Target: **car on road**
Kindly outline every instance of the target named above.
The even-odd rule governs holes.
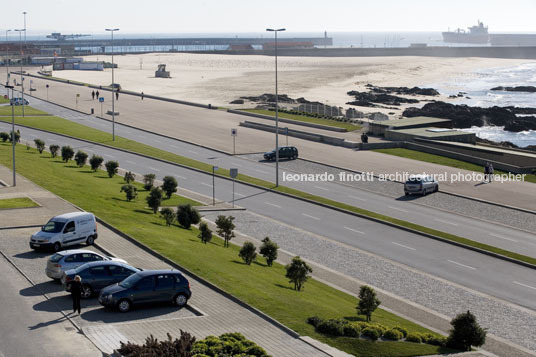
[[[179,307],[185,307],[191,296],[190,283],[181,272],[174,270],[146,270],[134,274],[119,283],[107,287],[101,290],[98,300],[100,304],[106,307],[114,307],[118,308],[120,312],[126,312],[130,310],[133,305],[169,302],[173,303]]]
[[[61,279],[64,272],[78,267],[87,263],[97,261],[115,261],[127,264],[125,260],[113,257],[109,257],[90,250],[76,249],[74,250],[67,250],[58,252],[51,256],[47,261],[47,265],[45,269],[45,272],[48,277],[54,279]]]
[[[20,97],[16,98],[12,98],[10,101],[10,105],[18,106],[21,105],[29,105],[29,101]]]
[[[427,175],[413,175],[405,182],[404,187],[404,191],[406,196],[412,194],[420,194],[423,196],[430,192],[437,192],[439,189],[439,184],[433,176]]]
[[[81,277],[82,287],[81,298],[89,298],[95,293],[108,286],[122,281],[131,275],[141,271],[141,270],[119,261],[110,260],[108,261],[96,261],[84,264],[75,269],[68,270],[64,272],[61,278],[61,281],[65,290],[69,292],[71,287],[71,284],[75,277],[77,275]]]
[[[279,147],[279,159],[297,159],[298,157],[298,150],[296,147],[290,146],[282,146],[284,147]],[[275,148],[274,150],[267,152],[265,152],[263,156],[265,160],[272,161],[276,160],[276,153]]]
[[[47,248],[53,248],[54,251],[58,251],[67,246],[85,243],[91,246],[98,237],[96,220],[94,214],[87,212],[73,212],[56,216],[51,219],[42,227],[40,231],[32,235],[30,239],[30,246],[32,249]]]

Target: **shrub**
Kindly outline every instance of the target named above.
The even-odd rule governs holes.
[[[324,320],[318,323],[315,330],[318,332],[335,336],[344,336],[344,327],[349,324],[347,320],[341,319],[330,319],[328,320]]]
[[[487,330],[480,327],[476,320],[476,318],[469,310],[468,312],[457,315],[451,322],[453,329],[451,330],[446,342],[446,347],[466,351],[470,351],[472,346],[478,347],[482,346],[485,342]]]
[[[277,259],[278,253],[278,248],[279,248],[277,244],[269,239],[269,237],[265,237],[262,241],[263,243],[260,248],[260,253],[266,260],[268,266],[272,266],[273,262]]]
[[[51,145],[50,144],[49,149],[51,153],[52,158],[55,158],[56,157],[59,150],[59,146],[54,144],[55,145]]]
[[[6,142],[9,138],[10,137],[9,133],[5,132],[0,132],[0,140],[1,138],[2,142]]]
[[[74,150],[69,146],[64,146],[61,148],[61,152],[62,160],[65,162],[67,162],[73,158],[74,154]]]
[[[343,335],[347,337],[359,337],[361,333],[361,328],[357,325],[349,323],[343,326]]]
[[[149,356],[190,356],[196,339],[188,333],[180,330],[181,335],[179,339],[172,340],[171,334],[167,334],[168,339],[164,341],[159,341],[151,335],[147,337],[144,345],[137,345],[130,342],[125,343],[121,342],[118,351],[121,355],[126,357]]]
[[[120,192],[125,192],[127,201],[129,202],[133,199],[137,197],[137,188],[134,186],[130,184],[127,184],[122,186]]]
[[[135,179],[136,175],[130,171],[126,172],[125,171],[124,180],[127,184],[129,184],[135,181]]]
[[[156,178],[155,174],[145,174],[143,179],[144,187],[145,190],[151,190],[154,184],[155,176]]]
[[[233,231],[235,227],[233,222],[235,218],[232,216],[226,217],[222,215],[219,215],[216,220],[215,223],[217,227],[217,234],[224,238],[224,247],[229,247],[229,242],[235,235]]]
[[[410,334],[409,332],[405,339],[407,342],[411,342],[420,343],[422,342],[422,336],[418,333],[411,332]]]
[[[395,330],[397,330],[402,333],[403,337],[405,338],[407,336],[408,332],[406,329],[400,326],[396,326],[392,328]]]
[[[89,161],[90,165],[92,170],[96,172],[102,164],[104,160],[101,156],[95,155],[93,154]]]
[[[35,139],[34,141],[35,145],[38,150],[41,155],[42,153],[45,148],[45,142],[43,140],[39,139]]]
[[[185,205],[178,205],[176,217],[180,225],[186,229],[190,228],[191,224],[196,224],[200,222],[200,216],[198,212],[194,207],[193,209],[189,203]]]
[[[20,143],[20,139],[21,135],[19,130],[18,130],[15,132],[12,131],[10,134],[10,140],[11,142],[13,136],[15,139],[15,143]]]
[[[153,210],[153,213],[157,213],[162,201],[162,191],[159,187],[156,187],[152,188],[149,194],[146,199],[147,202],[149,207]]]
[[[163,179],[162,189],[165,193],[167,198],[169,199],[174,192],[177,192],[177,188],[178,184],[176,179],[172,176],[165,176]]]
[[[84,152],[79,150],[76,154],[75,156],[75,160],[77,164],[79,167],[83,167],[86,163],[88,155],[88,154]]]
[[[399,330],[395,329],[390,329],[392,330],[387,330],[383,335],[384,338],[391,340],[397,341],[403,338],[403,335]]]
[[[175,219],[175,212],[172,210],[174,209],[168,208],[167,207],[160,210],[160,213],[164,218],[166,222],[166,226],[171,226],[171,225]]]
[[[245,242],[239,252],[239,257],[243,259],[246,265],[250,265],[257,255],[255,245],[251,242]]]
[[[432,345],[439,346],[444,346],[446,343],[447,338],[443,336],[434,335],[430,333],[428,333],[422,335],[422,342]]]
[[[317,327],[319,323],[323,321],[323,319],[317,316],[314,316],[307,318],[307,323],[313,325],[315,327]]]
[[[116,173],[117,175],[119,165],[117,161],[110,160],[105,163],[105,167],[108,174],[109,178],[112,178]]]
[[[228,333],[220,336],[219,338],[214,336],[209,336],[202,340],[195,343],[191,351],[191,355],[203,357],[230,356],[245,356],[268,357],[266,351],[252,341],[248,340],[240,333]]]
[[[286,265],[286,277],[289,278],[289,282],[294,284],[294,290],[300,291],[303,285],[309,278],[309,274],[313,271],[311,267],[307,265],[305,261],[303,261],[299,256],[295,256],[290,264]]]
[[[365,315],[367,321],[371,321],[371,315],[381,303],[379,299],[376,298],[376,294],[373,288],[368,286],[364,285],[360,287],[359,297],[359,301],[357,307],[358,314]]]
[[[364,329],[363,328],[362,335],[374,341],[376,341],[380,336],[380,334],[376,328],[370,327],[368,327]]]
[[[208,226],[205,222],[201,222],[199,226],[199,230],[200,232],[198,236],[204,244],[205,244],[211,241],[212,237],[212,232]]]

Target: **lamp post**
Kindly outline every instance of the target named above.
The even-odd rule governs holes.
[[[110,29],[107,28],[106,31],[110,31],[111,33],[112,53],[112,133],[113,141],[115,141],[115,99],[114,97],[115,93],[114,74],[114,53],[113,40],[113,36],[114,32],[119,30],[118,28]]]
[[[23,12],[24,18],[24,43],[26,47],[26,16],[27,12]]]
[[[275,113],[276,125],[275,129],[276,135],[276,149],[275,153],[276,165],[276,187],[280,186],[279,185],[279,156],[278,137],[278,133],[279,129],[278,124],[278,86],[277,63],[277,33],[281,31],[285,31],[285,28],[278,29],[266,29],[266,31],[273,32],[275,33],[275,99],[276,103],[275,108]]]
[[[24,81],[22,67],[23,54],[22,45],[22,38],[21,36],[22,32],[25,32],[25,29],[16,29],[13,31],[19,32],[20,52],[21,56],[20,61],[20,73],[21,81],[22,105],[22,117],[26,116],[25,115],[24,108]]]
[[[6,65],[6,85],[9,85],[9,76],[10,78],[9,71],[9,65],[8,54],[9,56],[8,50],[9,46],[8,45],[8,32],[9,32],[12,30],[10,29],[7,30],[6,31],[6,36],[5,34],[6,40],[6,59],[5,57]]]
[[[13,173],[13,186],[16,186],[16,172],[15,157],[16,139],[15,135],[14,116],[14,103],[10,103],[12,110],[12,131],[11,136],[12,144],[12,148],[13,154],[12,152]],[[14,86],[10,86],[8,83],[5,87],[7,89],[11,89],[11,94],[12,92],[11,99],[15,98],[14,97]]]

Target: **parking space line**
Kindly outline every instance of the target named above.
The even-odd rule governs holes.
[[[469,269],[476,270],[476,269],[477,268],[470,266],[460,263],[450,260],[447,260],[447,261],[460,266],[464,267]]]
[[[391,206],[387,206],[388,208],[399,211],[407,213],[409,212],[406,210]]]
[[[514,242],[518,242],[518,241],[513,239],[504,237],[499,235],[491,234],[490,235],[492,236],[503,239]]]
[[[392,242],[392,244],[405,248],[411,250],[416,251],[416,249],[402,244],[394,242]]]
[[[511,281],[514,283],[521,286],[536,290],[536,287],[535,287],[521,283],[516,281]]]
[[[344,227],[344,229],[357,233],[361,234],[365,234],[364,232],[356,230],[352,228],[346,227]]]
[[[274,207],[281,208],[282,208],[281,206],[268,202],[263,202],[266,204]]]
[[[456,226],[458,226],[458,224],[442,220],[438,219],[433,219],[436,221],[451,225]]]
[[[316,217],[303,213],[302,214],[302,215],[316,220],[320,220],[321,219]]]

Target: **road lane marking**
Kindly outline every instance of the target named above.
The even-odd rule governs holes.
[[[439,222],[445,223],[448,224],[455,226],[458,226],[458,224],[442,220],[438,219],[433,219]]]
[[[518,242],[518,241],[513,239],[507,238],[503,236],[493,234],[489,234],[492,236],[503,239],[514,242]]]
[[[348,227],[344,227],[344,229],[357,233],[361,234],[365,234],[364,232],[353,229]]]
[[[37,137],[37,135],[31,134],[28,135],[32,137]]]
[[[268,174],[268,172],[256,169],[254,169],[254,171],[265,174]]]
[[[392,244],[408,249],[415,251],[416,251],[416,249],[402,244],[394,242],[392,242]]]
[[[281,206],[268,202],[264,202],[265,204],[279,208],[283,208]]]
[[[408,213],[408,211],[406,210],[391,206],[388,206],[388,208],[389,208],[403,212]]]
[[[536,290],[536,287],[535,287],[528,285],[515,281],[512,282],[514,283],[521,286]]]
[[[359,200],[362,201],[368,201],[365,199],[354,196],[350,196],[352,195],[348,196],[353,199]]]
[[[233,165],[237,167],[242,167],[242,165],[234,163]]]
[[[153,142],[157,143],[162,144],[162,141],[154,139],[153,138]]]
[[[112,155],[104,154],[102,155],[108,157],[113,158],[113,156]]]
[[[245,195],[240,193],[235,192],[235,195],[243,197],[245,197]]]
[[[175,175],[176,177],[181,179],[185,180],[188,178],[179,175]]]
[[[170,145],[170,147],[177,149],[179,149],[179,147],[174,145]]]
[[[160,170],[149,166],[148,169],[152,170],[157,171],[159,172]]]
[[[128,160],[125,162],[136,165],[136,163]]]
[[[476,270],[476,268],[466,265],[465,265],[461,263],[460,263],[450,260],[447,261],[457,265],[467,268],[474,270]]]
[[[212,185],[205,183],[202,182],[201,184],[205,186],[212,187],[214,187]]]
[[[57,142],[57,140],[50,138],[49,137],[48,141]]]
[[[189,150],[187,151],[194,154],[198,154],[199,153],[191,150]]]
[[[303,213],[302,214],[302,215],[316,220],[320,220],[321,219],[316,217]]]
[[[330,190],[319,186],[313,185],[313,187],[314,187],[321,190],[328,191]]]

